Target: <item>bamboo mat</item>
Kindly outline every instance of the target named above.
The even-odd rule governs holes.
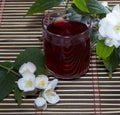
[[[5,99],[1,102],[0,103],[0,115],[120,115],[120,65],[117,69],[113,74],[113,78],[112,79],[108,78],[108,75],[101,61],[98,61],[98,60],[94,51],[93,51],[91,55],[91,59],[89,71],[86,74],[86,75],[78,79],[74,80],[59,80],[59,82],[56,90],[59,95],[61,99],[59,103],[55,105],[53,105],[49,104],[47,110],[43,111],[42,112],[35,109],[33,104],[34,100],[37,96],[38,95],[32,95],[25,99],[23,99],[23,103],[20,109],[19,107],[18,107],[16,102],[15,102],[13,94],[11,94]],[[16,57],[19,53],[27,48],[33,47],[42,48],[43,48],[43,41],[41,27],[41,19],[43,16],[43,14],[39,14],[27,17],[25,15],[27,11],[31,5],[34,1],[35,0],[0,0],[0,62],[5,61],[14,61]],[[117,1],[107,0],[109,1],[109,5],[115,5],[116,3],[120,3],[120,1],[115,0]],[[56,7],[62,9],[63,8],[61,5],[60,7]],[[53,79],[52,77],[49,79]]]

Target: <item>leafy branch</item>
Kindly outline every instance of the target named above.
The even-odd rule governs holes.
[[[19,68],[22,64],[23,64],[30,61],[34,63],[35,64],[37,68],[36,75],[41,74],[46,74],[48,75],[47,71],[45,67],[44,56],[43,52],[41,50],[37,48],[31,48],[27,49],[19,54],[16,59],[15,62],[1,62],[0,65],[0,93],[1,91],[0,97],[0,101],[4,99],[6,97],[7,97],[13,90],[15,98],[19,106],[21,105],[22,101],[22,93],[17,87],[16,81],[21,77],[19,73],[18,74]]]

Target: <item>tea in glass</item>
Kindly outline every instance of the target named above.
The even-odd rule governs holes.
[[[60,17],[57,18],[53,20],[53,17],[48,20],[44,19],[43,20],[43,28],[44,42],[44,46],[45,58],[46,66],[49,72],[53,75],[58,78],[65,79],[69,79],[78,78],[87,72],[87,71],[89,67],[90,57],[90,27],[84,23],[72,20],[67,20]]]

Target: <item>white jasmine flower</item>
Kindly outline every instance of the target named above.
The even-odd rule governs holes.
[[[19,72],[21,74],[23,74],[25,72],[29,72],[34,73],[36,71],[36,67],[32,62],[29,62],[25,63],[20,67]]]
[[[40,76],[36,77],[35,84],[36,88],[41,89],[45,89],[47,87],[48,83],[48,77],[45,75],[38,75]]]
[[[26,72],[22,74],[23,77],[18,80],[18,85],[19,89],[25,91],[23,92],[33,91],[35,88],[35,75],[34,74],[29,72]]]
[[[47,104],[46,100],[42,97],[39,97],[35,99],[34,104],[35,102],[35,107],[39,108],[37,109],[45,110],[47,108]]]
[[[118,5],[114,7],[112,12],[107,14],[106,17],[101,20],[100,19],[99,26],[99,31],[100,35],[104,38],[105,42],[106,45],[110,47],[114,45],[117,49],[120,45],[120,7]]]
[[[43,96],[47,101],[48,102],[52,104],[56,104],[60,99],[59,97],[54,90],[58,82],[58,81],[59,80],[55,79],[51,81],[48,85],[46,89],[44,90],[43,95]]]

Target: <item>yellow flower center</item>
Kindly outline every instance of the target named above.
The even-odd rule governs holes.
[[[33,84],[32,80],[28,80],[26,84],[27,87],[29,87],[33,86]]]
[[[39,85],[43,86],[43,88],[46,84],[46,81],[45,80],[41,80],[39,83]]]
[[[29,68],[25,68],[24,71],[25,72],[30,72]]]
[[[46,95],[50,98],[52,95],[54,91],[53,89],[49,89],[46,93]]]
[[[118,25],[117,25],[114,27],[115,31],[119,32],[120,30],[120,24]]]

